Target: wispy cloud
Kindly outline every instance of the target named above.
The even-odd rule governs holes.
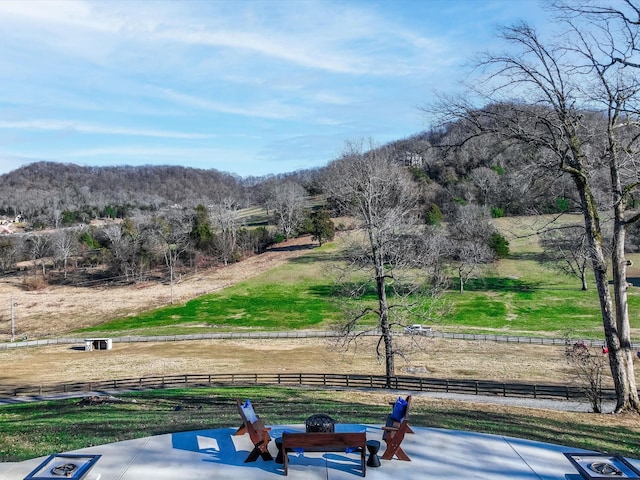
[[[77,149],[66,151],[64,155],[73,158],[96,157],[107,156],[130,157],[140,156],[147,157],[162,157],[175,158],[196,157],[201,158],[206,157],[210,158],[229,154],[229,150],[221,148],[190,148],[168,147],[130,146],[111,146],[107,147],[102,147],[86,149]]]
[[[233,105],[210,100],[206,98],[200,97],[179,92],[166,88],[154,89],[158,95],[165,100],[169,100],[185,106],[242,116],[256,117],[270,119],[286,119],[299,117],[307,113],[302,107],[293,107],[276,101],[262,102],[258,104],[249,106]]]
[[[182,132],[162,130],[149,130],[132,128],[96,125],[73,121],[57,120],[30,120],[28,121],[0,121],[0,129],[38,130],[59,131],[71,131],[83,133],[94,134],[116,135],[150,137],[155,137],[181,139],[202,139],[213,138],[215,135],[207,134]]]
[[[7,17],[28,23],[36,23],[61,34],[57,39],[76,35],[81,42],[64,42],[69,49],[87,50],[87,42],[100,50],[105,49],[103,36],[100,42],[91,41],[91,32],[112,36],[114,44],[125,43],[135,48],[135,41],[142,41],[143,47],[154,43],[168,43],[246,51],[302,67],[337,73],[379,75],[401,75],[406,73],[408,64],[393,53],[397,48],[426,51],[440,48],[436,39],[424,38],[416,33],[408,34],[405,28],[375,15],[363,4],[345,6],[335,2],[312,2],[299,0],[292,9],[292,2],[270,2],[263,4],[252,2],[234,2],[234,9],[217,12],[216,7],[225,7],[219,1],[206,4],[210,22],[200,19],[198,7],[205,8],[200,2],[187,4],[185,9],[176,11],[175,6],[153,2],[130,3],[50,0],[40,1],[6,1],[0,2],[0,18]],[[123,5],[138,14],[122,16]],[[257,7],[263,11],[264,15],[249,12]],[[420,68],[417,62],[411,68]]]
[[[271,173],[285,172],[288,165],[311,166],[331,159],[347,140],[372,136],[380,143],[422,131],[426,123],[415,106],[426,103],[431,92],[448,90],[461,78],[466,57],[485,44],[494,22],[511,20],[523,2],[529,15],[538,0],[400,0],[376,2],[357,0],[179,1],[135,0],[0,0],[0,85],[0,132],[0,173],[10,167],[4,159],[49,159],[107,163],[153,163],[155,158],[191,164],[223,159],[235,173],[254,174],[258,169],[275,168]]]

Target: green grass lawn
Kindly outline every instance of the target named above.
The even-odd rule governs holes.
[[[124,317],[80,331],[109,334],[165,335],[215,331],[325,329],[344,316],[335,302],[336,296],[335,284],[327,268],[336,261],[337,245],[327,244],[275,269],[217,293],[202,296],[184,304],[165,307],[134,316]],[[464,293],[460,294],[457,279],[452,277],[452,287],[446,294],[446,300],[453,308],[442,318],[427,320],[438,330],[528,336],[548,336],[561,337],[565,335],[595,339],[602,338],[602,324],[597,293],[594,288],[582,292],[578,278],[565,276],[534,261],[539,249],[531,238],[513,241],[511,256],[486,267],[466,283]],[[640,328],[640,316],[632,314],[640,309],[640,290],[633,287],[629,292],[631,328]],[[375,305],[375,295],[371,294],[356,303]],[[420,323],[421,319],[414,319],[409,323]],[[369,324],[376,321],[369,317]]]
[[[211,388],[163,390],[121,394],[117,396],[121,402],[87,405],[76,399],[0,406],[0,461],[16,461],[139,437],[191,430],[237,427],[240,421],[235,404],[235,398],[251,398],[259,415],[269,424],[302,424],[311,412],[328,412],[338,423],[382,424],[390,407],[381,398],[392,400],[395,392],[382,395],[358,391],[333,391],[276,387],[228,388]],[[495,406],[414,397],[411,414],[411,425],[472,431],[511,436],[623,455],[635,458],[640,458],[640,426],[635,418],[617,415],[600,415]]]
[[[209,329],[213,327],[224,330],[252,329],[261,330],[292,330],[304,328],[322,328],[339,318],[339,312],[330,301],[329,286],[324,273],[323,262],[330,258],[330,247],[324,247],[308,253],[300,262],[292,262],[217,293],[201,296],[182,305],[175,305],[150,311],[136,316],[120,318],[82,331],[87,332],[133,332],[145,335],[145,330],[159,334],[194,333],[194,325]]]

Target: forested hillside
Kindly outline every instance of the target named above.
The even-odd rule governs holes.
[[[133,216],[139,211],[153,212],[171,206],[192,209],[199,205],[217,204],[230,200],[241,209],[250,206],[268,207],[274,191],[287,182],[302,186],[310,196],[319,194],[324,168],[306,170],[264,177],[241,178],[232,174],[210,169],[206,170],[175,166],[147,166],[89,167],[49,162],[38,162],[0,176],[0,215],[14,216],[20,214],[37,229],[58,224],[87,223],[91,218]],[[495,215],[517,215],[563,211],[573,207],[567,177],[554,175],[531,175],[528,166],[532,158],[541,155],[539,151],[526,144],[515,145],[489,135],[470,139],[467,127],[454,122],[444,127],[427,131],[380,147],[390,149],[397,162],[407,166],[424,187],[425,202],[439,207],[445,213],[454,211],[457,204],[473,202],[493,209]],[[510,105],[494,105],[488,109],[509,109]]]
[[[154,210],[171,205],[195,206],[199,203],[212,203],[228,196],[242,197],[243,186],[240,180],[232,175],[212,170],[203,170],[181,167],[155,166],[132,167],[128,166],[108,167],[84,167],[76,165],[47,162],[41,162],[28,165],[0,177],[0,212],[6,214],[21,214],[28,219],[44,215],[52,217],[55,210],[75,212],[83,212],[89,216],[127,216],[135,208]]]
[[[67,278],[68,266],[107,266],[107,275],[137,281],[157,267],[186,268],[233,262],[249,254],[260,252],[276,241],[309,232],[321,241],[331,238],[335,226],[327,218],[341,216],[346,212],[328,187],[341,179],[332,175],[330,165],[347,160],[346,154],[324,167],[258,178],[243,178],[219,171],[170,166],[148,166],[88,167],[48,162],[32,164],[0,176],[0,216],[6,216],[5,223],[21,215],[21,229],[2,224],[4,231],[22,232],[26,234],[0,236],[0,272],[12,272],[19,261],[29,260],[45,274],[47,267],[54,266]],[[384,146],[366,145],[364,155],[384,155],[400,168],[406,169],[419,197],[412,211],[422,225],[449,225],[447,236],[448,249],[441,256],[458,263],[458,269],[492,261],[505,244],[488,224],[492,217],[578,211],[579,202],[569,176],[553,168],[538,168],[555,161],[544,148],[531,143],[506,140],[504,136],[490,130],[498,126],[497,118],[515,118],[520,124],[533,123],[541,108],[526,105],[494,104],[473,113],[487,131],[477,136],[473,126],[458,120]],[[570,234],[552,235],[544,241],[551,260],[563,261],[567,254],[558,255],[558,249],[581,244],[583,228],[578,225]],[[628,226],[627,247],[632,252],[640,247],[640,222]],[[593,112],[584,112],[583,121],[596,131],[604,119]],[[607,182],[603,180],[594,191],[595,199],[606,205]],[[595,164],[590,175],[606,179],[606,168]],[[116,220],[117,224],[88,228],[92,221]],[[581,270],[585,273],[585,255],[580,254]],[[54,228],[55,234],[41,232]],[[326,209],[317,209],[326,201]]]

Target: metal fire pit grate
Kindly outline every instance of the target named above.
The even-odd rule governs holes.
[[[595,453],[565,453],[565,455],[579,472],[583,479],[587,480],[598,479],[617,479],[640,480],[640,472],[631,464],[622,457],[617,455],[610,455]]]
[[[102,455],[62,454],[52,454],[35,469],[24,478],[24,480],[53,480],[68,479],[81,480],[93,466]]]
[[[306,419],[305,425],[306,425],[306,433],[319,432],[326,432],[331,433],[335,431],[335,421],[329,416],[325,414],[314,414]]]

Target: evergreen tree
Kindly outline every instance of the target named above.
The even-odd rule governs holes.
[[[335,235],[335,226],[333,222],[330,218],[329,212],[324,207],[312,213],[312,239],[318,241],[321,247],[325,241],[329,241],[333,239]]]
[[[192,231],[191,229],[190,236],[195,243],[198,249],[206,249],[211,243],[213,238],[213,234],[207,209],[203,204],[199,204],[196,208],[196,213],[193,220]]]

